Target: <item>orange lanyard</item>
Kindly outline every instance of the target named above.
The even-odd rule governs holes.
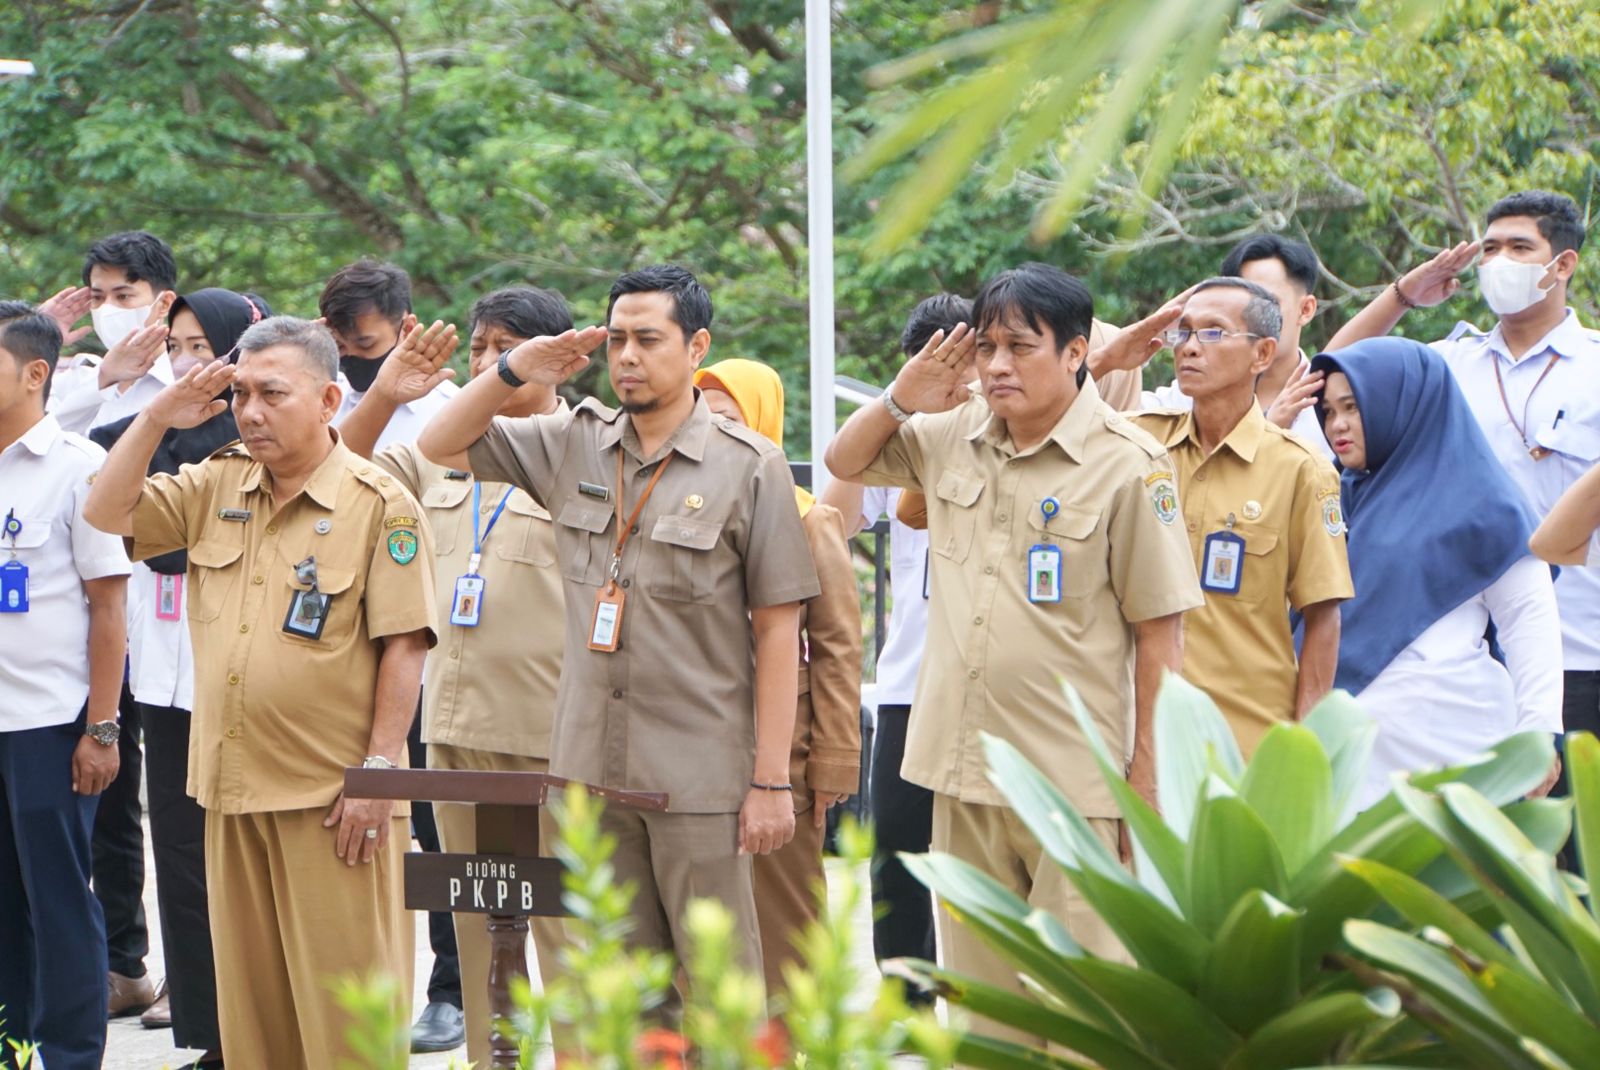
[[[1513,413],[1504,387],[1498,354],[1491,351],[1489,355],[1492,362],[1500,398],[1509,421],[1518,434],[1524,446],[1535,459],[1541,459],[1550,452],[1543,447],[1529,445],[1524,427],[1527,421],[1527,413],[1534,394],[1554,367],[1560,356],[1559,352],[1553,351],[1550,359],[1531,389],[1523,407],[1523,420],[1519,423]]]
[[[623,523],[623,448],[619,445],[617,449],[617,472],[616,517],[619,527],[618,535],[609,572],[610,581],[614,584],[620,571],[621,560],[626,543],[657,483],[675,454],[668,453],[648,482],[639,500],[627,522]]]

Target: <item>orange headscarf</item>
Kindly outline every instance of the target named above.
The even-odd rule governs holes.
[[[783,444],[784,416],[784,390],[781,378],[775,369],[761,362],[744,359],[729,359],[695,372],[694,384],[703,389],[718,389],[732,397],[748,427],[768,438],[781,448]],[[815,501],[814,495],[796,486],[795,491],[797,505],[802,516],[807,514]]]

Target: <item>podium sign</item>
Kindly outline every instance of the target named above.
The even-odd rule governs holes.
[[[558,916],[567,913],[561,904],[563,866],[555,859],[518,857],[505,855],[409,853],[405,859],[405,905],[412,910],[531,916]]]

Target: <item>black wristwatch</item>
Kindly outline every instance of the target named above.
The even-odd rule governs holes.
[[[509,360],[510,350],[505,350],[500,353],[497,365],[497,370],[500,377],[505,383],[514,388],[519,388],[525,385],[527,381],[516,375],[509,366]]]
[[[101,745],[109,747],[117,745],[120,735],[120,724],[114,719],[110,719],[93,723],[87,725],[85,734]]]

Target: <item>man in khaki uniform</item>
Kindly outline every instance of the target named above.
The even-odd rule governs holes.
[[[782,451],[758,433],[713,417],[691,383],[710,345],[711,302],[703,286],[682,268],[657,267],[626,274],[613,285],[607,326],[533,340],[501,354],[495,374],[476,377],[423,431],[418,448],[433,462],[510,483],[528,492],[555,517],[557,554],[565,581],[567,632],[552,741],[551,772],[591,783],[669,793],[670,813],[608,809],[603,824],[618,840],[613,862],[618,880],[636,882],[631,942],[686,957],[686,908],[693,897],[715,897],[733,913],[738,965],[759,977],[761,964],[749,855],[771,852],[791,839],[795,823],[788,764],[798,682],[798,604],[819,592],[791,481]],[[623,407],[618,412],[589,399],[570,412],[514,420],[495,414],[524,381],[556,385],[588,364],[587,351],[606,339],[610,379]]]
[[[1267,421],[1257,400],[1256,379],[1274,363],[1281,318],[1279,302],[1269,291],[1244,279],[1220,277],[1201,283],[1187,300],[1177,327],[1164,332],[1163,340],[1174,347],[1176,383],[1193,402],[1193,410],[1163,409],[1130,416],[1166,446],[1177,472],[1182,518],[1207,602],[1185,621],[1183,675],[1210,695],[1224,713],[1247,756],[1275,722],[1301,718],[1331,688],[1339,651],[1339,602],[1353,595],[1340,507],[1338,475],[1303,439]],[[1286,608],[1298,610],[1304,618],[1304,637],[1298,663]]]
[[[948,337],[937,336],[901,370],[880,404],[864,407],[847,421],[827,453],[828,468],[840,478],[926,491],[931,552],[931,594],[928,636],[908,736],[902,775],[935,791],[933,846],[967,860],[1065,923],[1076,940],[1099,956],[1120,957],[1118,941],[1076,892],[989,782],[980,735],[989,732],[1021,747],[1078,808],[1109,847],[1118,844],[1117,810],[1062,693],[1062,679],[1076,688],[1109,746],[1129,756],[1129,783],[1154,802],[1153,703],[1163,673],[1181,662],[1181,613],[1203,603],[1178,515],[1172,466],[1161,446],[1104,404],[1084,371],[1093,302],[1081,283],[1053,267],[1033,263],[990,280],[974,303],[975,336],[959,325]],[[943,929],[946,962],[952,969],[1022,993],[1014,972],[962,925]],[[986,404],[966,397],[973,348]],[[974,1026],[992,1035],[1037,1041],[981,1020]]]
[[[441,641],[428,658],[424,679],[422,734],[429,768],[477,771],[548,772],[552,723],[564,641],[562,584],[551,516],[527,493],[503,483],[477,482],[467,473],[432,464],[410,443],[395,443],[372,456],[420,501],[434,538]],[[425,331],[417,324],[404,337],[340,429],[347,447],[368,456],[396,410],[428,394],[453,373],[443,369],[456,348],[455,329],[437,322]],[[515,286],[486,295],[472,306],[469,323],[471,375],[493,374],[500,354],[533,337],[558,335],[573,328],[570,310],[560,293]],[[491,1019],[487,996],[490,950],[484,914],[454,915],[462,978],[468,1061],[487,1068]],[[443,850],[455,853],[477,853],[474,807],[466,804],[434,803]],[[547,987],[558,973],[563,923],[556,917],[535,917],[530,923],[540,978]],[[515,418],[566,411],[566,405],[547,384],[531,383],[512,394],[498,414]],[[541,809],[541,851],[548,856],[558,830]],[[474,576],[482,582],[464,584],[458,600],[458,582]]]
[[[406,810],[388,801],[343,798],[345,768],[400,765],[435,616],[431,550],[418,507],[395,480],[345,448],[329,425],[339,403],[335,345],[324,327],[279,316],[253,326],[239,340],[239,365],[213,361],[166,388],[145,408],[112,451],[85,507],[91,524],[132,538],[135,560],[186,548],[190,564],[184,588],[195,651],[195,701],[188,788],[206,812],[206,848],[224,1058],[232,1068],[327,1068],[344,1052],[347,1019],[329,985],[347,975],[383,974],[397,983],[397,1014],[408,1014],[413,960],[413,923],[402,907],[401,859],[406,840]],[[175,475],[145,476],[150,456],[167,428],[195,426],[225,406],[216,396],[230,385],[242,441]]]

